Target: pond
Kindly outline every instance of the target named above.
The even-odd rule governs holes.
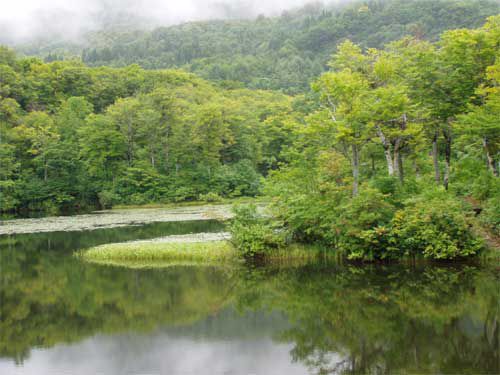
[[[367,265],[363,266],[317,263],[298,266],[287,265],[226,267],[175,267],[159,269],[132,269],[86,264],[71,256],[74,250],[111,242],[151,238],[174,234],[223,231],[223,225],[214,220],[153,223],[88,231],[6,235],[0,237],[0,374],[125,374],[315,374],[338,373],[500,373],[499,338],[499,272],[493,267],[466,264],[442,266]]]

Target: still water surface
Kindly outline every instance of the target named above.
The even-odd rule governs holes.
[[[196,232],[221,231],[224,226],[214,221],[158,223],[141,226],[78,232],[62,232],[0,236],[0,374],[315,374],[338,373],[500,373],[499,334],[499,272],[494,267],[467,265],[443,266],[370,266],[336,265],[320,263],[307,265],[228,268],[206,267],[179,267],[137,270],[86,264],[71,256],[74,250],[105,243]]]

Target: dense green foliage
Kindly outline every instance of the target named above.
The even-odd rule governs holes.
[[[242,257],[249,259],[257,258],[274,250],[283,248],[286,243],[286,237],[284,232],[279,233],[273,226],[271,219],[263,217],[258,211],[256,206],[253,204],[234,206],[234,217],[231,221],[229,227],[232,237],[232,242],[239,252]]]
[[[219,196],[253,196],[259,192],[261,175],[275,167],[281,146],[275,139],[286,139],[288,131],[271,120],[274,114],[291,111],[291,99],[281,94],[243,89],[219,89],[204,80],[180,71],[145,71],[135,65],[121,69],[106,68],[89,68],[75,61],[44,63],[36,59],[17,59],[9,49],[1,48],[0,52],[1,86],[0,94],[1,172],[0,206],[2,210],[37,209],[60,209],[97,204],[107,208],[116,203],[135,204],[199,199],[212,200]]]
[[[485,208],[479,218],[494,230],[498,229],[498,206],[500,187],[498,178],[500,113],[496,105],[499,96],[500,18],[496,16],[489,19],[484,27],[473,30],[464,29],[445,32],[439,42],[431,43],[409,38],[392,43],[384,50],[369,49],[365,52],[357,45],[347,41],[341,44],[329,64],[331,69],[314,82],[313,88],[318,94],[319,106],[301,121],[291,126],[297,133],[292,145],[282,152],[286,161],[278,171],[273,171],[267,181],[267,194],[274,198],[272,214],[277,222],[266,224],[263,218],[259,224],[287,234],[298,242],[318,242],[335,248],[349,259],[370,260],[399,259],[403,257],[423,257],[433,259],[460,259],[478,254],[483,246],[473,231],[473,211],[463,198]],[[245,226],[242,232],[252,232],[252,226]],[[258,242],[254,250],[264,252]]]
[[[335,12],[312,6],[276,18],[251,21],[194,23],[152,31],[139,37],[115,36],[116,47],[104,46],[105,58],[95,51],[85,51],[84,61],[95,64],[110,63],[120,66],[135,61],[149,68],[180,65],[224,84],[213,84],[190,73],[174,70],[145,70],[137,65],[120,68],[89,67],[75,60],[44,63],[34,58],[17,58],[11,50],[0,48],[0,125],[1,143],[0,204],[3,211],[29,209],[60,210],[90,206],[110,207],[116,204],[137,204],[191,200],[218,201],[222,198],[259,195],[263,186],[273,201],[271,217],[260,217],[253,208],[240,208],[232,225],[233,240],[245,257],[280,248],[290,240],[332,246],[349,259],[378,260],[420,256],[435,259],[457,259],[477,255],[483,246],[476,238],[473,223],[480,222],[494,233],[499,233],[500,169],[500,16],[483,17],[498,10],[498,3],[439,1],[386,1],[352,5]],[[295,97],[256,88],[276,88],[293,94],[304,90],[312,79],[311,90]],[[481,27],[448,30],[437,36],[445,27],[477,24],[485,21]],[[296,59],[309,59],[305,69]],[[242,80],[249,88],[241,88],[234,80]],[[246,57],[257,60],[239,65]],[[96,35],[95,47],[102,47]]]
[[[465,27],[478,27],[486,17],[500,12],[500,5],[497,1],[481,0],[458,1],[451,0],[371,0],[366,2],[357,1],[344,5],[332,5],[310,4],[297,10],[286,11],[279,17],[267,17],[261,16],[254,20],[211,21],[195,22],[174,26],[157,28],[151,31],[109,30],[88,34],[86,43],[80,46],[83,61],[90,65],[124,66],[135,63],[147,69],[170,68],[184,68],[207,79],[220,81],[228,85],[242,84],[250,88],[283,90],[293,94],[307,90],[311,80],[325,70],[326,64],[338,43],[347,38],[366,47],[381,47],[388,42],[410,35],[434,41],[444,30]],[[75,46],[71,45],[55,48],[52,41],[46,45],[38,43],[23,49],[27,54],[35,54],[45,57],[49,61],[75,50]]]
[[[478,27],[486,16],[500,12],[500,5],[494,2],[482,1],[463,2],[443,0],[421,1],[391,0],[359,2],[342,7],[326,7],[319,5],[310,5],[297,11],[285,12],[281,17],[273,18],[260,17],[250,21],[220,21],[200,22],[158,29],[143,33],[97,33],[90,37],[90,46],[83,51],[82,58],[87,64],[121,66],[136,63],[148,69],[159,68],[182,67],[211,80],[240,82],[250,88],[283,90],[288,93],[298,93],[308,89],[310,81],[324,70],[325,65],[338,43],[346,37],[367,47],[381,47],[386,43],[409,34],[434,40],[443,30],[461,27]]]

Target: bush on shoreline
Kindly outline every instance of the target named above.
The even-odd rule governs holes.
[[[253,204],[234,206],[233,211],[235,215],[229,227],[232,237],[232,242],[239,253],[244,258],[250,258],[263,257],[267,253],[284,248],[286,244],[285,233],[277,230],[273,225],[270,219],[265,218],[257,212],[257,207]]]
[[[422,258],[432,260],[457,260],[477,256],[484,248],[483,241],[476,237],[466,209],[459,199],[439,189],[421,193],[410,199],[391,195],[385,195],[374,189],[368,188],[354,198],[345,198],[335,207],[330,207],[331,213],[327,216],[315,211],[322,206],[312,204],[307,208],[301,205],[280,206],[274,212],[276,218],[266,218],[258,214],[255,206],[250,205],[235,207],[235,217],[230,227],[233,243],[243,257],[248,258],[262,256],[274,250],[284,249],[293,239],[297,242],[322,245],[326,246],[332,254],[348,260],[374,261],[383,260],[400,260],[406,258]],[[305,224],[299,226],[279,225],[279,222],[287,223],[300,220]],[[315,217],[307,226],[307,220],[298,218]],[[310,240],[307,233],[315,233],[314,240]]]

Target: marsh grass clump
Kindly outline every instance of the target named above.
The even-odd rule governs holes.
[[[78,252],[76,255],[86,261],[101,263],[125,262],[142,262],[149,265],[156,263],[189,264],[216,264],[236,261],[237,255],[230,243],[226,241],[207,241],[205,242],[171,242],[167,243],[157,242],[137,242],[108,244],[92,248]]]
[[[286,265],[301,264],[306,264],[317,260],[326,258],[331,259],[334,253],[325,248],[316,245],[292,244],[276,247],[266,247],[264,251],[257,253],[259,256],[250,257],[235,246],[230,239],[229,233],[223,232],[219,233],[204,233],[196,235],[187,235],[171,236],[150,240],[107,244],[76,252],[74,255],[85,261],[106,265],[119,266],[131,268],[159,268],[175,266],[219,266],[234,265],[247,261],[257,261],[269,264],[282,264]]]
[[[124,267],[130,269],[144,270],[151,269],[162,269],[182,267],[208,267],[220,269],[221,268],[237,266],[237,263],[230,262],[218,263],[213,262],[187,261],[156,260],[89,260],[92,264],[116,267]]]

